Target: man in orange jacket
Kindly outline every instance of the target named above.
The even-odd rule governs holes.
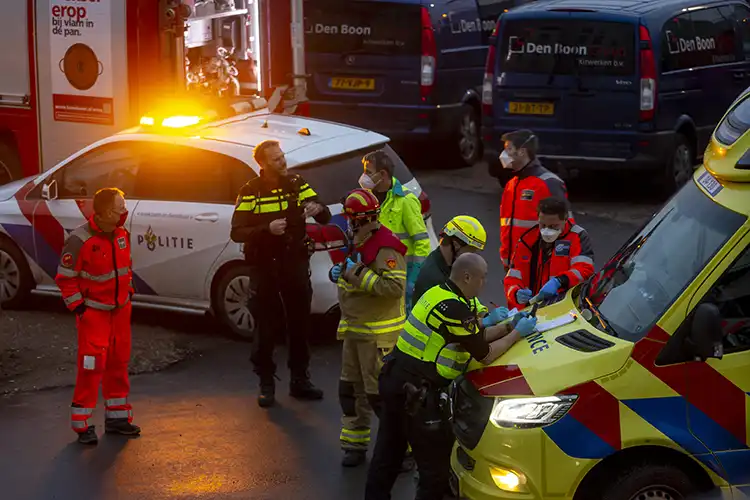
[[[83,444],[96,444],[98,440],[94,425],[90,425],[89,420],[96,406],[100,384],[105,401],[105,432],[137,436],[141,429],[132,423],[132,406],[128,403],[129,389],[128,368],[131,352],[131,323],[132,268],[130,235],[123,227],[128,215],[123,192],[115,188],[106,188],[97,192],[93,198],[94,214],[87,223],[72,231],[65,244],[56,277],[65,305],[76,314],[78,333],[77,376],[71,409],[71,426],[78,435],[78,441]]]
[[[503,168],[512,170],[516,174],[504,187],[500,209],[501,229],[500,254],[503,265],[507,271],[512,259],[512,254],[521,235],[530,228],[537,224],[537,209],[540,201],[551,196],[567,199],[567,192],[565,184],[560,178],[543,167],[536,156],[540,141],[531,130],[518,130],[501,136],[506,145],[500,157]]]
[[[594,274],[594,254],[588,234],[581,226],[576,225],[568,219],[569,209],[565,199],[550,197],[540,201],[538,208],[538,223],[522,234],[513,255],[510,268],[507,273],[504,282],[508,307],[522,309],[537,295],[539,299],[544,300],[551,298],[582,282]]]

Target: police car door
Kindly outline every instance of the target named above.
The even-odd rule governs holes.
[[[191,301],[209,301],[210,272],[215,261],[229,242],[231,219],[237,194],[237,186],[232,173],[240,170],[250,175],[252,171],[244,163],[225,155],[186,145],[160,144],[140,169],[136,180],[135,193],[141,201],[133,218],[132,234],[134,269],[144,283],[136,284],[137,293],[160,297],[148,300],[178,305],[191,305]]]

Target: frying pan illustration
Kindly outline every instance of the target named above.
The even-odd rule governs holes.
[[[102,62],[98,60],[96,53],[88,45],[81,43],[75,43],[68,48],[64,56],[59,63],[59,68],[65,75],[69,83],[77,90],[84,91],[92,88],[104,70]]]

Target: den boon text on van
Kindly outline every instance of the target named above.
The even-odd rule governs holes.
[[[368,26],[357,26],[344,24],[336,25],[329,25],[321,23],[316,23],[308,29],[308,33],[335,35],[341,34],[342,35],[368,36],[372,35],[372,29]]]

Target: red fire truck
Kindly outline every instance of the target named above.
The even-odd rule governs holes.
[[[302,0],[3,0],[0,11],[0,108],[0,184],[47,170],[79,149],[103,137],[137,124],[140,118],[169,96],[236,100],[246,98],[256,106],[264,102],[274,111],[304,113],[305,93]]]

